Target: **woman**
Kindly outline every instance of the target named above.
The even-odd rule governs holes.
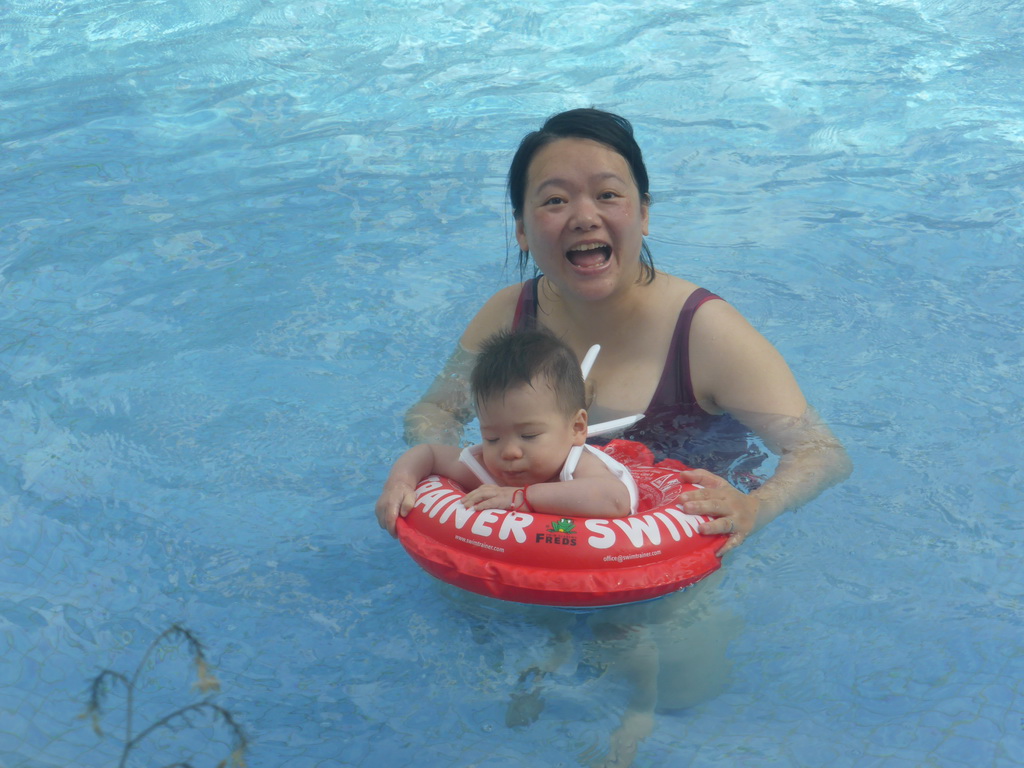
[[[523,268],[531,255],[541,277],[503,289],[489,299],[467,327],[456,350],[428,392],[406,415],[406,441],[460,442],[462,427],[473,415],[467,384],[473,358],[483,341],[499,330],[540,325],[566,341],[580,360],[593,343],[602,350],[587,380],[594,386],[590,414],[593,423],[641,412],[646,418],[624,434],[697,468],[681,478],[705,487],[679,496],[685,512],[709,516],[701,532],[730,534],[724,553],[785,510],[796,508],[847,476],[852,467],[842,446],[809,407],[790,370],[775,348],[730,305],[690,282],[656,270],[643,239],[649,230],[649,179],[629,122],[619,116],[589,108],[558,114],[523,139],[510,167],[508,185]],[[630,683],[629,698],[601,768],[630,766],[641,741],[652,732],[655,708],[685,707],[719,690],[727,675],[726,647],[732,622],[710,597],[715,578],[659,601],[596,612],[585,620],[608,667],[624,675]],[[722,478],[723,469],[739,481],[750,430],[780,457],[774,475],[746,494]],[[518,710],[539,697],[540,687],[514,698],[507,721],[514,725],[532,721]],[[564,615],[552,619],[557,649],[564,649],[571,635]],[[379,523],[393,534],[397,507],[387,504],[377,507]],[[541,664],[539,675],[556,670],[563,660],[564,650]]]
[[[759,436],[780,459],[773,477],[745,494],[707,467],[687,473],[682,479],[705,487],[679,497],[685,512],[713,518],[702,526],[702,533],[731,535],[723,554],[786,509],[794,509],[849,475],[852,467],[842,446],[808,405],[790,369],[776,349],[729,304],[688,281],[657,271],[643,238],[648,234],[650,199],[648,174],[628,120],[596,109],[577,109],[552,116],[541,129],[524,137],[510,167],[508,185],[522,267],[531,255],[541,276],[506,288],[491,296],[466,328],[455,353],[425,396],[406,414],[406,441],[459,441],[462,427],[472,416],[466,385],[473,355],[483,340],[499,330],[539,324],[565,340],[581,360],[591,345],[601,344],[601,352],[588,380],[593,385],[592,422],[643,412],[646,418],[624,436],[649,443],[691,465],[708,467],[707,457],[687,450],[687,442],[706,434],[730,434],[737,420]],[[394,515],[380,515],[381,525],[394,534]]]

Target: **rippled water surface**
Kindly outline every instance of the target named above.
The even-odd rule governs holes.
[[[1024,116],[1023,6],[999,0],[826,0],[560,3],[555,5],[294,0],[11,0],[0,14],[0,683],[0,766],[116,766],[124,717],[123,688],[111,683],[97,735],[84,718],[91,679],[106,667],[129,676],[156,635],[178,622],[199,636],[223,689],[215,698],[249,736],[248,765],[271,768],[339,766],[577,766],[600,756],[629,694],[594,662],[594,639],[577,625],[573,655],[551,679],[536,723],[510,730],[504,716],[520,670],[538,661],[544,635],[516,610],[467,605],[429,580],[373,521],[372,505],[391,459],[401,450],[400,415],[425,387],[483,298],[518,275],[504,263],[510,231],[502,180],[517,140],[555,110],[595,104],[632,118],[652,176],[652,249],[658,265],[727,297],[783,351],[812,401],[849,447],[857,468],[850,481],[773,524],[731,556],[693,623],[715,633],[729,672],[719,691],[684,710],[661,711],[636,766],[1010,766],[1024,762],[1024,652],[1021,440],[1024,382]],[[190,649],[180,638],[151,656],[137,685],[135,729],[200,698]],[[190,728],[160,731],[138,747],[139,766],[188,759],[213,766],[231,750],[226,724],[197,713]],[[675,675],[666,685],[684,691],[697,683]]]

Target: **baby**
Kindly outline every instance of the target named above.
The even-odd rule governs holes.
[[[416,484],[429,475],[438,474],[454,480],[468,491],[462,503],[468,508],[485,508],[547,513],[560,516],[623,517],[636,512],[639,492],[627,468],[586,442],[588,421],[584,380],[579,363],[569,347],[546,331],[499,332],[482,344],[471,375],[471,391],[476,407],[483,443],[463,450],[447,445],[421,444],[409,449],[394,464],[375,507],[379,524],[394,536],[397,516],[406,516],[414,505]]]

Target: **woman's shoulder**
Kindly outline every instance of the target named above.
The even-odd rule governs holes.
[[[806,403],[786,362],[769,340],[759,332],[737,308],[724,301],[706,301],[694,315],[689,336],[689,357],[694,395],[703,408],[711,413],[726,411],[736,416],[740,414],[763,413],[798,415],[806,408]]]
[[[671,274],[661,272],[657,272],[655,280],[649,284],[654,301],[665,311],[674,314],[681,310],[688,299],[701,288],[697,284]]]
[[[511,327],[515,311],[524,283],[515,283],[499,290],[486,301],[468,325],[461,338],[460,343],[465,349],[475,352],[484,340],[498,331],[505,330]]]

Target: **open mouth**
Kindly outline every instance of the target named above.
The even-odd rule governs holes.
[[[594,242],[592,243],[582,243],[571,248],[566,254],[567,259],[576,267],[584,269],[591,269],[601,267],[611,259],[611,247],[604,243]]]

